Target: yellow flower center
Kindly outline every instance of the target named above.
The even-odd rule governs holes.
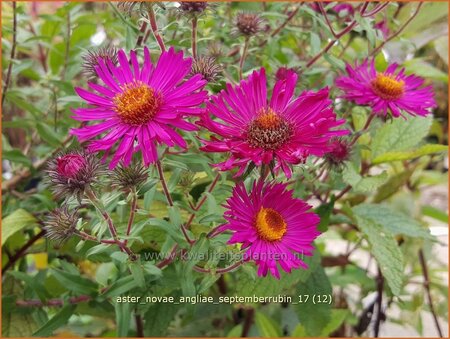
[[[291,137],[293,133],[293,128],[285,119],[269,108],[263,108],[257,113],[257,118],[250,123],[247,132],[247,140],[250,145],[256,148],[262,148],[266,150],[276,150],[288,141]]]
[[[150,121],[157,113],[162,103],[162,96],[144,83],[139,82],[124,85],[122,93],[117,94],[113,99],[115,106],[115,110],[122,121],[127,124],[132,125],[142,125]]]
[[[380,97],[385,100],[393,100],[398,99],[403,96],[404,90],[404,82],[396,80],[393,75],[378,74],[376,78],[372,82],[372,88],[376,94]]]
[[[287,230],[287,226],[286,222],[280,213],[275,210],[271,208],[266,208],[262,207],[258,212],[256,217],[255,226],[260,237],[261,238],[267,241],[278,241],[283,237]]]

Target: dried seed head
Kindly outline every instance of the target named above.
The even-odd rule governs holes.
[[[250,36],[254,35],[260,31],[261,31],[261,26],[262,20],[258,14],[254,13],[244,12],[242,12],[237,15],[236,25],[239,32],[240,33],[245,36]]]
[[[117,50],[114,46],[108,44],[108,46],[100,48],[94,51],[89,51],[82,56],[83,60],[82,69],[83,67],[83,73],[87,76],[89,80],[94,80],[98,78],[96,68],[99,64],[100,58],[104,61],[107,68],[110,61],[113,65],[117,65],[118,61]]]
[[[46,237],[61,244],[68,240],[75,232],[79,216],[76,211],[70,211],[67,206],[64,206],[55,210],[51,211],[47,218],[44,222],[44,228],[46,232]]]
[[[210,57],[201,56],[193,61],[191,69],[190,76],[193,76],[197,74],[201,74],[203,78],[209,82],[214,82],[220,74],[222,70],[222,67],[216,63],[214,58]]]
[[[113,186],[118,188],[126,192],[129,192],[134,189],[138,189],[143,183],[145,183],[148,177],[148,173],[147,168],[142,165],[138,163],[133,163],[126,167],[121,163],[118,167],[117,165],[112,173],[110,180]]]
[[[336,138],[331,141],[331,150],[325,154],[325,159],[329,165],[335,167],[340,168],[344,165],[345,161],[349,160],[351,153],[351,146],[347,140],[338,138]]]
[[[68,150],[59,153],[48,162],[48,166],[46,171],[48,175],[48,181],[51,189],[57,198],[67,198],[75,196],[80,202],[86,189],[97,181],[99,176],[103,173],[103,167],[94,155],[83,150]]]
[[[206,10],[207,6],[208,8],[208,3],[205,1],[196,1],[198,2],[192,1],[181,1],[180,3],[179,1],[180,7],[178,8],[184,12],[191,14],[197,14],[201,13]]]

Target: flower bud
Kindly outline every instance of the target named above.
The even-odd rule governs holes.
[[[347,140],[341,139],[335,139],[331,141],[330,150],[329,152],[325,154],[325,158],[327,162],[328,162],[330,166],[338,167],[342,167],[345,161],[349,160],[351,153],[351,146]]]
[[[190,14],[194,14],[201,13],[207,8],[208,4],[206,1],[181,1],[180,3],[179,1],[180,6],[179,8],[184,12],[186,12]]]
[[[86,160],[81,155],[77,154],[66,154],[56,159],[57,165],[57,170],[59,175],[64,176],[68,178],[74,178],[86,164]]]
[[[99,64],[100,59],[104,60],[106,66],[108,67],[108,61],[110,61],[113,65],[117,65],[118,61],[117,50],[114,46],[108,44],[108,46],[100,48],[94,51],[89,51],[83,55],[83,63],[82,67],[83,69],[83,73],[87,76],[89,80],[94,80],[98,78],[96,68]]]
[[[201,74],[203,78],[209,82],[213,82],[216,80],[222,69],[220,65],[216,63],[214,58],[210,57],[201,56],[193,61],[191,69],[190,75],[193,76],[197,74]]]
[[[147,168],[142,165],[138,163],[133,163],[126,167],[122,165],[124,164],[119,164],[119,166],[116,166],[111,176],[111,182],[113,186],[118,188],[126,192],[129,192],[134,189],[138,189],[142,184],[146,182],[148,175]]]
[[[53,159],[49,160],[47,168],[48,179],[47,180],[50,184],[50,188],[57,198],[68,198],[74,196],[80,201],[86,189],[97,181],[98,177],[103,173],[102,166],[98,160],[93,154],[85,152],[84,150],[67,150],[56,155]]]
[[[53,211],[51,211],[47,218],[44,222],[44,229],[46,232],[45,236],[48,238],[61,244],[68,240],[75,232],[79,216],[76,211],[70,211],[66,205]]]
[[[298,72],[298,68],[292,68],[284,67],[285,66],[278,68],[277,73],[276,71],[275,77],[277,81],[284,80],[286,80],[289,74]]]
[[[238,31],[243,35],[248,37],[254,35],[260,31],[261,31],[261,24],[262,20],[258,14],[254,13],[253,13],[242,12],[237,15],[237,19],[236,24]]]

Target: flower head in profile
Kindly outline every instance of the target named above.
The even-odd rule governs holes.
[[[66,205],[50,212],[44,223],[45,236],[48,238],[61,244],[66,241],[76,232],[76,228],[79,217],[77,211],[70,211]]]
[[[265,164],[274,165],[274,170],[278,171],[281,167],[287,177],[291,177],[291,170],[289,165],[301,163],[310,155],[322,156],[330,150],[329,140],[333,137],[347,134],[348,130],[332,130],[346,122],[338,119],[330,106],[332,101],[328,99],[328,88],[323,89],[317,92],[306,91],[297,97],[293,96],[298,75],[293,72],[287,72],[284,80],[276,81],[270,102],[267,98],[266,77],[264,67],[259,72],[255,71],[248,79],[243,81],[237,86],[230,85],[218,95],[212,98],[212,102],[207,103],[207,111],[222,121],[212,119],[210,115],[204,114],[200,123],[214,134],[209,141],[204,141],[205,146],[201,149],[208,152],[230,152],[230,158],[216,166],[221,170],[228,170],[235,167],[241,168],[236,175],[241,175],[249,164],[258,166]]]
[[[83,150],[67,150],[58,154],[53,158],[49,160],[47,171],[50,188],[54,193],[57,198],[66,198],[74,196],[80,201],[85,191],[85,190],[97,182],[98,178],[103,172],[103,167],[94,154],[86,152]]]
[[[174,130],[177,128],[188,131],[196,130],[196,126],[184,120],[188,116],[200,114],[202,110],[199,106],[206,100],[207,92],[202,90],[206,83],[198,74],[185,81],[185,77],[191,70],[192,58],[183,58],[183,52],[175,52],[173,48],[163,52],[155,66],[151,62],[149,51],[145,47],[143,64],[141,68],[135,52],[131,50],[129,60],[123,50],[118,51],[119,66],[115,67],[109,60],[100,60],[99,65],[95,68],[99,78],[103,81],[104,85],[88,83],[92,91],[76,88],[78,95],[86,101],[92,107],[75,109],[73,118],[80,121],[100,121],[92,125],[71,130],[72,134],[77,136],[80,142],[91,140],[88,149],[94,152],[103,151],[114,154],[110,163],[110,168],[114,168],[121,160],[126,167],[131,161],[133,153],[141,151],[145,165],[155,162],[158,158],[157,145],[163,143],[171,147],[175,145],[185,148],[187,142]]]
[[[234,188],[232,197],[228,199],[224,216],[228,223],[223,226],[221,231],[230,230],[234,233],[227,243],[232,244],[240,243],[245,251],[244,258],[255,262],[258,267],[258,276],[265,276],[269,273],[280,279],[279,267],[290,274],[292,269],[302,268],[307,269],[308,265],[301,260],[303,255],[311,256],[314,248],[312,242],[321,233],[316,229],[320,220],[318,216],[310,211],[311,206],[299,199],[293,198],[291,190],[287,190],[285,184],[275,183],[265,183],[260,180],[253,184],[252,190],[248,193],[242,181]]]
[[[347,65],[346,68],[348,75],[339,77],[336,81],[336,85],[344,92],[343,98],[354,102],[359,105],[371,106],[375,114],[385,116],[390,112],[393,117],[398,117],[403,116],[402,111],[414,116],[425,116],[429,114],[431,109],[437,106],[433,97],[433,90],[431,86],[423,87],[424,79],[414,75],[406,75],[404,68],[397,71],[398,65],[394,63],[388,66],[384,72],[379,72],[375,69],[374,60],[366,60],[361,64],[354,67]]]

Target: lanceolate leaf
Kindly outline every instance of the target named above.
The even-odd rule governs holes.
[[[77,305],[66,305],[45,324],[32,335],[38,337],[48,337],[52,335],[54,331],[67,323],[69,319],[72,315]]]
[[[400,161],[414,159],[425,155],[429,155],[439,153],[448,152],[448,146],[445,145],[429,144],[421,146],[420,148],[414,150],[408,151],[388,152],[376,157],[372,162],[376,164],[395,161]]]

